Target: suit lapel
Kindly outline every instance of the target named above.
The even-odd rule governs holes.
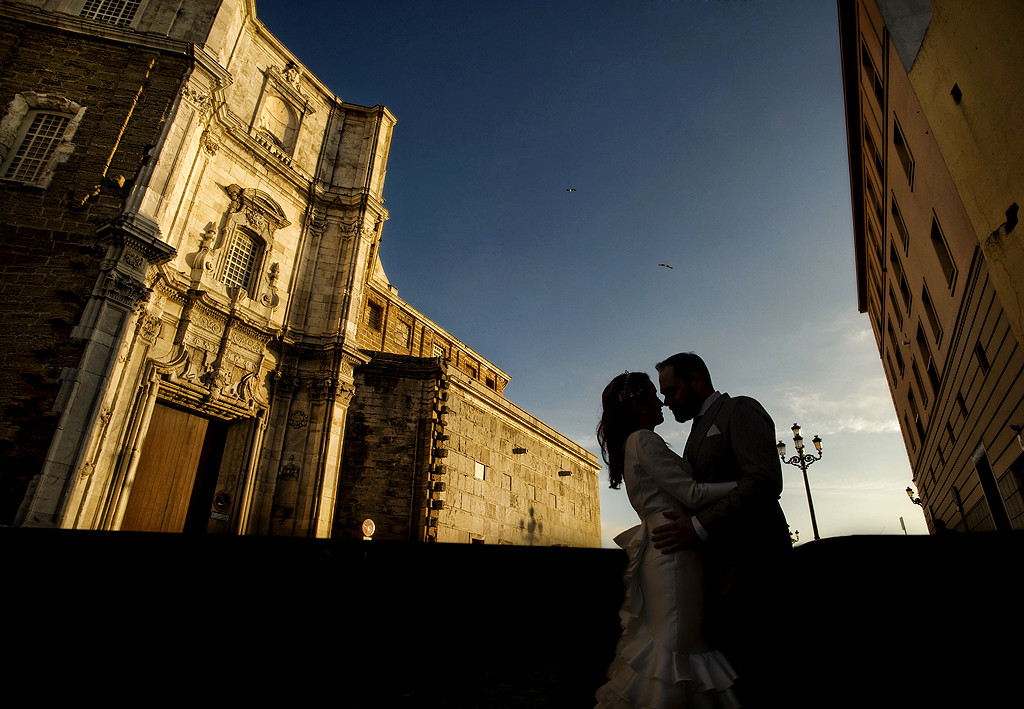
[[[714,401],[699,421],[692,426],[691,431],[684,449],[684,457],[694,468],[699,480],[704,478],[703,471],[699,471],[698,467],[695,462],[698,456],[700,448],[721,409],[724,402],[729,398],[728,394],[723,393]]]

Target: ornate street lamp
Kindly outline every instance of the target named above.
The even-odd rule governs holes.
[[[777,449],[783,462],[799,467],[802,471],[810,513],[811,521],[815,540],[820,539],[817,526],[807,474],[807,468],[822,457],[822,440],[816,434],[812,441],[818,455],[804,454],[805,448],[799,425],[795,422],[792,427],[794,444],[797,452],[796,456],[786,459],[786,444],[780,440],[777,444]]]

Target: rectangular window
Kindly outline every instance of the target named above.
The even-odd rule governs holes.
[[[916,341],[921,358],[926,364],[926,370],[933,390],[933,394],[937,397],[939,389],[939,379],[938,372],[922,327],[919,322],[916,334]]]
[[[874,184],[870,177],[865,172],[865,178],[868,196],[871,207],[877,218],[879,224],[884,223],[883,212]]]
[[[864,136],[865,142],[868,152],[872,159],[880,176],[884,174],[883,163],[878,149],[871,133],[867,125],[867,118],[862,118],[864,129]]]
[[[888,366],[890,377],[893,383],[893,387],[895,387],[898,380],[896,367],[893,363],[892,358],[890,352],[886,352],[886,362]]]
[[[38,112],[34,117],[4,173],[3,178],[27,182],[37,182],[59,145],[70,122],[70,117],[56,113]]]
[[[894,120],[893,131],[893,144],[899,158],[900,162],[907,177],[910,188],[913,189],[914,169],[914,161],[899,124],[898,121]]]
[[[922,286],[921,300],[924,310],[935,340],[937,344],[941,344],[942,336],[943,332],[936,312],[932,302],[926,285]]]
[[[141,3],[141,0],[86,0],[85,4],[80,13],[80,17],[110,24],[125,26],[130,25]]]
[[[893,270],[895,280],[898,282],[903,280],[904,275],[901,262],[895,249],[894,245],[890,244],[890,249],[889,260]]]
[[[486,471],[487,469],[485,465],[479,462],[475,462],[475,469],[474,474],[475,478],[482,480],[486,480]]]
[[[233,237],[231,245],[226,258],[222,280],[227,286],[234,286],[249,291],[260,248],[258,241],[241,229],[237,229]]]
[[[910,420],[905,412],[903,417],[904,425],[904,431],[907,437],[911,444],[912,451],[916,452],[917,447],[917,443],[915,438],[911,434],[913,429],[911,427]]]
[[[411,348],[412,342],[412,330],[410,324],[399,318],[394,321],[395,335],[395,339],[401,347],[407,348]]]
[[[987,374],[990,369],[990,363],[987,357],[985,350],[980,341],[976,343],[975,354],[980,368],[983,374]]]
[[[912,388],[908,389],[908,403],[910,407],[915,429],[918,435],[918,439],[923,443],[925,438],[925,432],[921,415]]]
[[[918,389],[920,391],[922,400],[923,406],[928,407],[929,398],[927,392],[924,387],[921,374],[915,359],[912,362],[912,373]]]
[[[861,44],[861,56],[862,66],[868,76],[868,80],[872,85],[875,94],[880,106],[884,107],[884,90],[882,82],[875,68],[869,52],[865,44]]]
[[[903,326],[903,317],[899,307],[893,307],[892,312],[896,316],[898,329],[902,330]],[[888,290],[890,299],[894,305],[897,303],[895,293],[890,285]]]
[[[892,351],[896,359],[898,366],[898,372],[901,377],[904,372],[904,362],[900,350],[901,342],[896,337],[891,321],[887,322],[887,331]]]
[[[912,295],[900,261],[894,245],[890,244],[890,263],[892,267],[894,279],[898,282],[901,295],[907,313],[910,314]]]
[[[904,253],[907,253],[909,245],[909,234],[894,196],[891,202],[891,213],[895,227],[899,235],[904,249]]]
[[[444,348],[439,345],[435,343],[432,346],[432,358],[444,358],[446,354]]]
[[[968,416],[968,409],[964,398],[961,392],[957,392],[956,401],[958,405],[960,411],[965,420]]]
[[[949,250],[940,227],[934,215],[931,230],[931,241],[946,280],[951,290],[955,287],[956,272],[956,268]]]
[[[367,305],[368,317],[368,324],[370,328],[376,331],[381,331],[383,326],[383,306],[370,300]]]

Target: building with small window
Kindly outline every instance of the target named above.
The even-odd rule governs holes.
[[[347,104],[311,74],[258,20],[254,0],[117,0],[14,0],[0,5],[0,264],[7,304],[0,322],[5,367],[0,374],[0,523],[59,528],[311,536],[361,536],[369,518],[377,539],[592,546],[600,544],[597,457],[503,398],[509,375],[398,297],[377,256],[384,221],[384,178],[395,118],[385,107]]]
[[[1024,46],[1018,38],[1024,23],[1024,4],[1011,0],[839,0],[838,7],[850,164],[859,310],[869,315],[909,455],[916,488],[930,530],[993,531],[1024,529],[1024,316],[1024,230],[1018,226],[1018,206],[1024,199],[1024,145],[1013,110],[1024,86]]]

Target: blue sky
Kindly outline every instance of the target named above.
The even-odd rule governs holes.
[[[304,2],[256,0],[262,21],[314,74],[346,102],[387,106],[397,117],[384,192],[390,214],[379,253],[401,297],[512,376],[505,396],[596,453],[595,427],[603,385],[625,369],[654,372],[654,363],[677,351],[693,350],[705,357],[719,390],[756,397],[767,407],[792,455],[791,424],[798,420],[808,441],[816,432],[824,438],[825,456],[809,470],[821,536],[901,533],[900,516],[911,533],[926,533],[923,515],[905,496],[911,473],[867,316],[857,313],[849,181],[835,5],[821,0],[550,0],[538,2],[376,0],[372,3]],[[786,465],[783,509],[802,542],[812,538],[801,472]],[[637,521],[622,491],[610,491],[602,480],[604,542]],[[688,429],[670,420],[657,431],[680,451]]]

